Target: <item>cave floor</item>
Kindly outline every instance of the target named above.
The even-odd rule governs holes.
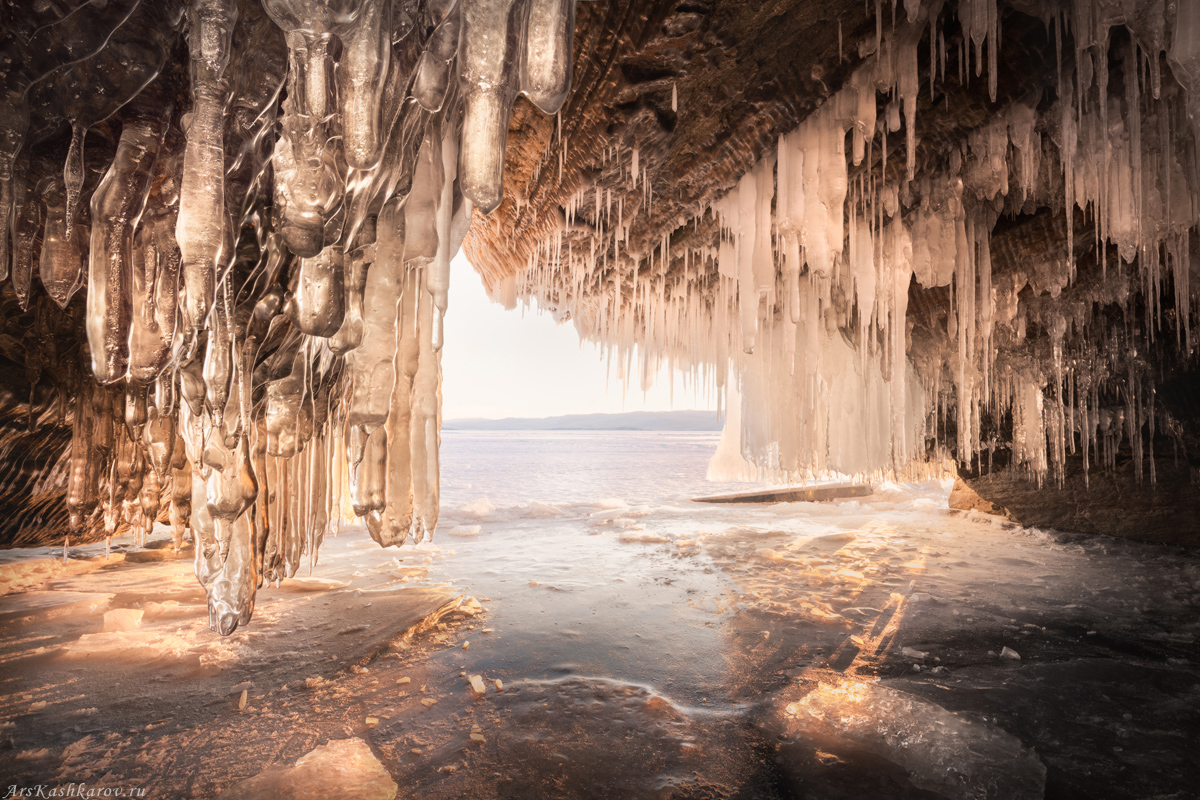
[[[461,504],[446,511],[437,544],[384,552],[352,525],[327,543],[312,576],[261,590],[254,621],[226,639],[210,633],[189,560],[160,547],[137,556],[130,546],[105,563],[102,547],[76,548],[67,567],[47,550],[6,556],[0,576],[10,589],[38,589],[0,596],[2,786],[137,786],[154,798],[254,796],[237,785],[273,765],[288,765],[329,740],[362,739],[406,797],[745,797],[921,797],[1194,798],[1200,779],[1193,743],[1200,734],[1199,556],[1174,548],[1029,530],[945,508],[945,484],[883,486],[869,499],[735,508],[666,504]]]

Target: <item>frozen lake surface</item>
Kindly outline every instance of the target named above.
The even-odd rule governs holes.
[[[245,781],[270,769],[322,771],[321,759],[292,763],[329,741],[362,740],[355,756],[378,760],[403,797],[893,798],[1190,797],[1200,781],[1192,744],[1200,733],[1199,558],[1177,549],[1033,530],[947,509],[948,482],[878,486],[873,496],[828,503],[717,506],[691,503],[689,498],[748,488],[703,480],[716,433],[451,432],[443,435],[443,517],[434,544],[384,551],[353,524],[328,541],[311,576],[262,589],[253,623],[224,640],[209,632],[190,562],[161,549],[140,555],[123,545],[104,563],[101,548],[77,548],[65,567],[50,549],[6,554],[1,571],[10,589],[37,589],[0,598],[0,657],[5,665],[0,766],[6,782],[142,786],[154,797],[254,796]]]

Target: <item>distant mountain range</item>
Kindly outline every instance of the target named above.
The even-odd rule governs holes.
[[[482,431],[487,430],[617,430],[640,431],[721,431],[721,421],[717,411],[671,411],[667,412],[633,412],[610,414],[577,414],[539,418],[461,419],[443,421],[442,430]]]

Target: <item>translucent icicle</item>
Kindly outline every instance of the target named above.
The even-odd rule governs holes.
[[[572,48],[574,36],[575,0],[529,0],[529,14],[525,38],[525,54],[521,61],[520,88],[533,104],[547,114],[554,114],[561,108],[569,93],[572,68]]]
[[[448,16],[434,31],[418,62],[416,74],[411,91],[413,98],[426,110],[432,113],[440,111],[445,100],[451,72],[452,61],[460,46],[460,14],[456,11]]]
[[[446,131],[441,144],[441,183],[436,209],[437,249],[434,261],[425,272],[427,286],[438,312],[438,326],[440,330],[441,317],[447,309],[451,261],[458,247],[451,232],[454,213],[454,184],[456,179],[458,155],[457,140],[452,129]],[[438,329],[435,339],[440,349],[441,334]]]
[[[203,325],[213,300],[218,270],[232,248],[232,235],[225,211],[223,129],[228,93],[226,69],[230,55],[232,32],[238,16],[237,0],[192,0],[188,10],[189,42],[193,107],[184,156],[176,237],[180,248],[185,290],[184,316],[186,329],[191,331]]]
[[[351,167],[363,170],[374,165],[379,157],[381,141],[380,122],[381,100],[391,55],[390,42],[391,31],[390,16],[391,3],[386,0],[361,0],[358,16],[353,22],[338,29],[344,49],[337,70],[338,90],[346,160]]]
[[[300,32],[288,32],[289,56],[288,95],[284,102],[280,133],[272,158],[275,177],[273,190],[276,210],[280,217],[279,230],[291,251],[301,257],[317,256],[326,244],[326,227],[342,200],[345,188],[343,178],[345,172],[340,149],[342,137],[332,137],[323,114],[305,105],[313,100],[305,89],[305,71],[310,61],[306,40]],[[325,62],[323,54],[317,61],[324,70]]]
[[[443,160],[441,152],[442,140],[432,128],[426,134],[419,152],[411,190],[404,206],[405,226],[404,262],[411,266],[422,267],[435,259],[439,244],[438,207],[443,191]]]
[[[394,365],[396,377],[387,424],[388,456],[386,483],[386,503],[380,526],[368,526],[372,537],[382,546],[401,545],[407,540],[413,521],[414,487],[412,438],[411,434],[414,398],[413,387],[419,356],[417,313],[418,294],[422,293],[419,270],[410,270],[405,280],[395,334],[397,343]]]
[[[398,302],[403,283],[405,242],[404,211],[393,204],[385,208],[379,222],[379,251],[368,273],[363,312],[364,344],[346,354],[347,375],[352,384],[347,420],[352,432],[348,439],[349,458],[352,475],[356,474],[366,441],[388,418],[392,390],[395,383],[394,359],[396,342],[395,337]]]
[[[342,251],[336,244],[325,248],[317,256],[298,259],[298,268],[294,268],[291,298],[286,308],[288,315],[302,332],[310,336],[329,337],[337,333],[345,318],[345,269]]]
[[[178,202],[178,184],[173,174],[179,163],[178,158],[160,156],[155,170],[156,179],[134,238],[132,252],[132,275],[131,288],[133,303],[130,331],[129,376],[145,384],[155,380],[170,361],[177,325],[181,259],[175,236]]]
[[[282,365],[283,378],[268,383],[265,415],[267,432],[267,453],[278,458],[291,459],[300,451],[311,430],[312,420],[304,418],[308,405],[304,403],[305,385],[305,355],[301,340],[297,338],[281,348],[274,358]]]
[[[346,263],[345,290],[345,312],[341,326],[329,341],[329,347],[334,354],[343,355],[362,344],[364,333],[363,312],[364,294],[370,262],[374,260],[376,247],[372,245],[354,252]]]
[[[92,356],[92,372],[100,383],[111,383],[123,378],[128,371],[130,327],[133,313],[131,284],[133,235],[144,208],[164,127],[161,120],[135,120],[124,125],[114,161],[93,195],[86,319],[87,334]]]
[[[76,394],[66,501],[72,530],[81,530],[87,517],[91,515],[99,502],[99,481],[101,461],[97,451],[103,437],[101,427],[111,423],[103,408],[97,408],[97,401],[103,399],[103,390],[92,387],[91,382],[85,378],[80,383]]]
[[[356,515],[364,517],[369,530],[373,533],[381,528],[381,514],[386,505],[386,492],[388,453],[387,429],[381,426],[374,430],[365,440],[361,448],[361,457],[357,462],[352,464],[351,483],[351,501]],[[360,428],[352,429],[352,435],[360,436]]]
[[[512,78],[520,55],[510,48],[509,25],[513,0],[475,0],[464,4],[459,56],[459,81],[464,100],[460,161],[460,179],[463,193],[486,215],[495,209],[503,199],[503,169],[509,117],[513,96]]]
[[[19,307],[23,310],[28,309],[31,295],[34,264],[34,249],[37,238],[43,227],[43,206],[36,194],[35,187],[29,185],[27,181],[17,177],[14,181],[15,201],[12,229],[12,254],[11,281]]]
[[[189,523],[191,512],[191,469],[190,464],[185,457],[180,459],[181,465],[172,467],[170,488],[171,490],[169,518],[172,531],[172,539],[176,553],[182,548],[185,530]],[[182,453],[183,449],[181,445],[178,450]]]
[[[416,315],[418,319],[417,337],[419,345],[419,361],[412,388],[412,464],[414,503],[414,537],[431,538],[437,523],[439,508],[440,383],[440,355],[433,347],[434,306],[428,294],[421,291],[417,300]]]

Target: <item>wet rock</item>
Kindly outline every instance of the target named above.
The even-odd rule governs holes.
[[[1154,467],[1156,482],[1150,483],[1148,464],[1139,482],[1133,463],[1119,464],[1115,472],[1093,467],[1085,477],[1081,457],[1068,457],[1066,475],[1061,489],[1048,482],[1040,488],[1025,476],[1007,468],[978,477],[966,477],[964,487],[986,504],[1001,508],[1009,518],[1026,527],[1053,528],[1065,531],[1113,536],[1140,541],[1191,546],[1200,545],[1200,495],[1187,462],[1170,458],[1157,458]],[[956,503],[952,494],[951,507],[965,507]]]
[[[978,511],[999,516],[1006,516],[1007,512],[1003,507],[980,497],[972,488],[965,483],[961,477],[956,477],[948,502],[950,508],[959,510]]]

